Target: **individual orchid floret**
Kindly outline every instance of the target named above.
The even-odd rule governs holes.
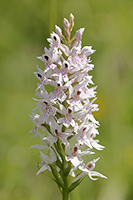
[[[94,160],[89,162],[84,166],[79,166],[79,169],[83,172],[81,174],[76,177],[73,181],[74,182],[81,178],[86,174],[91,178],[89,179],[96,180],[99,178],[92,178],[96,176],[97,177],[107,178],[107,177],[98,172],[94,171],[92,171],[95,167],[95,163],[101,158],[96,158],[98,159],[94,159]]]
[[[60,47],[61,41],[60,43],[60,38],[57,34],[53,32],[52,34],[51,32],[51,38],[48,38],[47,40],[50,44],[50,48],[51,46],[50,51],[51,51],[55,48],[59,49],[58,48]]]
[[[82,48],[81,52],[82,56],[86,56],[87,57],[94,53],[96,50],[92,50],[92,46],[86,46]]]
[[[72,163],[74,167],[78,167],[82,162],[83,164],[83,161],[80,156],[80,154],[81,150],[79,149],[78,145],[74,145],[72,149],[70,149],[69,143],[66,148],[66,154],[69,156],[66,156],[66,160],[68,161],[72,161],[70,162]]]
[[[61,140],[62,143],[66,144],[67,142],[67,137],[71,136],[72,134],[71,135],[69,131],[63,132],[59,131],[56,129],[55,128],[55,133],[57,137]]]
[[[76,120],[78,118],[79,118],[78,116],[80,115],[80,118],[82,120],[84,119],[85,121],[88,120],[92,121],[93,123],[98,125],[99,126],[100,125],[98,121],[96,120],[92,114],[92,112],[99,110],[100,109],[96,107],[99,105],[95,104],[92,104],[92,103],[94,99],[90,102],[91,101],[87,100],[86,101],[84,105],[82,110],[78,112],[80,113],[76,114],[75,115]]]
[[[57,138],[52,135],[48,132],[48,136],[46,138],[43,133],[43,135],[40,133],[38,133],[39,136],[43,144],[43,145],[33,145],[29,148],[37,148],[41,150],[43,149],[47,150],[45,149],[49,149],[49,147],[51,147],[57,140]],[[47,130],[44,126],[44,130],[46,131]],[[42,148],[40,147],[42,146]]]
[[[49,136],[45,137],[43,136],[45,135],[38,134],[40,137],[42,141],[45,145],[49,147],[53,145],[57,140],[55,137],[48,133]]]
[[[40,82],[44,79],[45,79],[45,75],[43,70],[41,70],[37,65],[38,72],[34,72],[34,73],[36,77]]]
[[[46,122],[48,122],[49,117],[51,116],[55,116],[55,115],[58,110],[55,106],[54,108],[54,102],[50,100],[50,99],[47,93],[42,86],[43,90],[41,90],[39,98],[40,97],[41,99],[39,100],[35,99],[33,99],[37,101],[37,107],[33,110],[39,109],[41,116],[42,114],[43,123]]]
[[[87,138],[86,131],[86,127],[85,127],[81,130],[83,131],[78,132],[80,133],[74,136],[76,137],[72,138],[75,139],[76,138],[80,145],[85,145],[89,147],[89,148],[93,148],[92,147],[90,140]]]
[[[40,155],[42,162],[40,165],[41,168],[39,170],[36,175],[37,175],[42,172],[43,172],[48,169],[50,172],[51,170],[49,166],[49,165],[53,163],[57,160],[55,152],[50,148],[51,156],[49,157],[40,151]]]
[[[38,133],[38,128],[42,128],[43,118],[39,115],[32,112],[32,115],[30,115],[31,120],[32,120],[35,125],[35,127],[28,133],[34,132],[34,136],[32,136],[32,138],[36,136]]]
[[[38,86],[36,90],[37,92],[41,87],[42,85],[46,85],[51,84],[52,80],[46,77],[46,75],[43,70],[41,70],[37,65],[38,72],[34,72],[34,73],[36,77],[40,82],[39,84],[38,82]]]
[[[44,54],[40,57],[37,58],[41,60],[45,63],[45,68],[44,73],[45,73],[50,69],[54,70],[57,66],[54,64],[53,65],[52,57],[51,59],[50,55]]]
[[[71,129],[67,129],[67,130],[63,132],[62,129],[62,124],[60,125],[55,122],[54,124],[50,123],[50,127],[52,135],[56,137],[55,138],[59,139],[58,138],[62,141],[60,142],[64,143],[66,145],[68,143],[67,138],[68,137],[72,135],[73,135],[72,130]]]
[[[70,55],[67,61],[70,63],[69,73],[72,74],[78,72],[84,68],[84,63],[83,63],[78,55],[79,52],[80,54],[79,50],[80,52],[80,49],[76,47],[73,47],[70,52]]]
[[[72,140],[76,139],[80,145],[85,145],[92,149],[93,147],[98,150],[103,150],[105,147],[99,144],[98,145],[99,140],[94,140],[94,138],[95,138],[98,133],[99,135],[99,133],[93,123],[91,124],[89,123],[85,120],[78,128],[76,132],[78,133],[76,134],[75,135],[72,139]]]
[[[88,86],[90,85],[88,84],[94,84],[92,80],[92,76],[88,75],[87,72],[88,72],[90,68],[89,66],[87,70],[87,66],[86,69],[84,66],[84,69],[80,71],[78,71],[71,75],[70,78],[76,77],[74,78],[78,81],[76,82],[83,83],[81,82],[84,81],[86,82],[83,82],[84,84],[82,85],[87,85],[84,83],[87,82],[88,83],[87,87]],[[80,84],[79,87],[80,89]]]
[[[57,139],[48,133],[49,136],[45,137],[43,133],[43,135],[40,133],[38,133],[39,136],[43,144],[44,145],[37,144],[39,145],[33,145],[28,149],[35,148],[36,148],[40,150],[49,150],[52,145],[57,141]]]
[[[50,116],[55,116],[57,110],[58,109],[54,107],[47,102],[45,101],[43,102],[45,105],[45,112],[43,118],[43,122],[48,122],[49,116],[52,115]]]
[[[81,156],[94,154],[93,152],[89,152],[91,151],[87,149],[88,150],[81,151],[81,147],[82,148],[79,143],[76,143],[72,148],[71,150],[70,147],[69,142],[66,146],[66,150],[65,153],[67,154],[66,159],[67,161],[71,161],[71,162],[75,168],[82,164],[83,162],[83,158],[82,160]]]
[[[72,106],[74,111],[78,111],[82,109],[83,107],[82,103],[80,102],[84,99],[82,99],[81,91],[76,91],[71,97],[73,98],[69,100],[67,100],[67,102],[70,106],[71,104],[71,108]]]
[[[69,81],[68,77],[69,67],[69,63],[66,61],[65,60],[62,64],[62,68],[56,76],[58,75],[59,77],[60,75],[61,74],[64,81],[64,82],[68,82]]]
[[[80,90],[78,89],[82,90],[82,91],[86,97],[86,98],[89,97],[87,98],[91,98],[95,97],[95,93],[97,93],[95,91],[97,87],[96,86],[94,87],[88,88],[89,83],[90,84],[93,84],[92,80],[91,82],[91,77],[85,76],[84,77],[82,81],[79,81],[79,84],[76,84],[75,87],[76,90]]]
[[[63,86],[62,74],[60,73],[59,75],[53,74],[53,77],[58,81],[53,82],[52,85],[53,86],[55,87],[55,90],[50,93],[49,96],[50,100],[54,100],[59,99],[59,101],[63,102],[66,98],[66,95],[63,90],[64,87]]]
[[[62,102],[66,99],[66,95],[63,90],[60,83],[57,83],[55,87],[55,90],[49,94],[50,99],[53,100],[59,99],[60,102]]]
[[[99,144],[98,145],[99,140],[95,140],[93,139],[93,135],[88,135],[85,131],[85,127],[82,132],[80,132],[82,133],[78,135],[80,136],[76,135],[77,136],[77,140],[81,145],[85,145],[92,149],[93,147],[98,150],[103,150],[104,146],[103,146]]]
[[[76,123],[72,117],[73,117],[73,112],[72,108],[68,107],[67,111],[66,109],[66,113],[65,117],[61,118],[59,118],[57,122],[60,124],[62,123],[62,124],[68,128],[71,124],[72,127],[76,126]]]

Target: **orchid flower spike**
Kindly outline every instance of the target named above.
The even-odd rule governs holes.
[[[92,49],[92,46],[86,46],[82,47],[82,38],[85,28],[80,28],[71,39],[71,33],[74,26],[74,17],[71,12],[69,19],[64,18],[63,22],[64,32],[59,26],[55,25],[55,32],[52,32],[50,36],[47,40],[49,43],[49,49],[44,48],[44,53],[37,57],[44,63],[44,68],[40,69],[37,65],[37,72],[34,72],[38,82],[35,94],[38,97],[32,99],[36,102],[36,106],[33,110],[30,116],[31,119],[35,125],[30,132],[34,132],[33,137],[39,137],[42,144],[36,144],[31,146],[31,148],[35,148],[40,150],[40,156],[41,162],[38,166],[37,176],[41,173],[46,173],[46,169],[50,171],[62,194],[64,200],[68,200],[69,193],[78,186],[85,175],[88,175],[91,180],[96,180],[100,177],[105,178],[107,177],[98,172],[94,171],[96,165],[99,158],[91,159],[91,155],[95,153],[93,150],[103,150],[104,146],[100,145],[98,140],[96,138],[99,133],[98,131],[99,123],[95,118],[93,114],[94,112],[99,110],[98,105],[93,103],[96,99],[96,86],[93,86],[92,76],[88,73],[95,67],[91,62],[90,56],[96,51]],[[73,176],[73,181],[69,186],[68,176]],[[85,165],[84,154],[89,162]],[[77,171],[81,171],[77,176]]]

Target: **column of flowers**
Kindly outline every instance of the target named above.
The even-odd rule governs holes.
[[[38,81],[37,88],[35,94],[38,97],[33,99],[36,101],[36,107],[30,116],[35,125],[35,127],[29,132],[34,132],[33,137],[38,136],[40,137],[42,144],[33,145],[29,148],[36,148],[40,150],[40,154],[41,162],[38,170],[37,175],[47,170],[51,171],[56,182],[62,194],[62,199],[67,200],[71,191],[79,185],[84,175],[88,175],[92,180],[96,180],[98,177],[107,178],[99,172],[94,171],[95,165],[99,158],[91,160],[92,149],[102,150],[104,148],[95,137],[100,133],[98,132],[99,122],[93,117],[93,112],[98,110],[98,105],[93,103],[96,99],[96,86],[93,86],[92,76],[88,74],[94,67],[89,56],[95,52],[90,45],[82,47],[82,35],[84,31],[84,27],[79,29],[71,39],[71,34],[74,24],[74,16],[70,14],[69,22],[65,17],[63,21],[64,29],[64,36],[61,29],[56,24],[55,28],[55,32],[51,33],[51,37],[47,39],[50,44],[50,49],[44,48],[44,54],[38,57],[44,64],[44,68],[43,70],[38,67],[38,71],[34,73]],[[85,163],[83,159],[84,155],[88,155],[88,163]],[[53,89],[49,94],[47,90],[48,85],[52,86]],[[73,176],[73,181],[69,185],[68,177]],[[42,134],[43,130],[45,134]]]

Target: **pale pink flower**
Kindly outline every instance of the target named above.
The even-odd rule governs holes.
[[[60,125],[55,122],[56,123],[50,123],[50,127],[52,135],[56,136],[55,137],[60,139],[62,143],[64,143],[66,145],[68,143],[67,138],[68,137],[72,135],[73,135],[72,130],[70,129],[68,129],[64,132],[62,132],[62,124]]]
[[[82,148],[79,143],[75,144],[72,148],[71,150],[70,147],[69,142],[66,146],[66,148],[65,152],[67,156],[66,155],[66,159],[67,161],[71,161],[71,162],[75,168],[82,164],[83,162],[83,158],[82,160],[81,156],[95,154],[92,152],[90,152],[90,149],[87,149],[83,151],[81,151],[81,147]]]
[[[54,50],[52,49],[57,48],[57,50],[60,46],[60,42],[61,44],[60,38],[57,34],[53,32],[52,34],[51,32],[51,38],[48,38],[47,40],[50,44],[50,48],[51,46],[50,50]]]
[[[94,159],[94,160],[89,162],[84,166],[79,166],[79,169],[83,172],[81,174],[76,177],[73,181],[74,182],[81,178],[85,175],[87,174],[90,178],[90,179],[95,180],[99,179],[97,178],[92,178],[96,176],[97,177],[107,178],[107,177],[98,172],[94,171],[92,171],[95,167],[95,163],[101,158],[96,158],[98,159]]]
[[[75,38],[78,42],[81,41],[82,37],[82,35],[84,31],[85,28],[80,28],[77,32],[76,30]]]
[[[73,118],[73,112],[71,108],[69,108],[66,110],[66,114],[65,117],[61,118],[60,117],[57,121],[60,125],[61,123],[68,128],[71,124],[72,127],[76,126],[76,123]]]
[[[37,175],[42,172],[43,172],[48,169],[50,172],[51,170],[49,166],[49,164],[50,164],[54,163],[57,159],[55,152],[50,148],[49,147],[51,154],[51,156],[49,157],[42,152],[40,150],[40,156],[42,161],[40,165],[41,168],[39,170],[36,175]]]

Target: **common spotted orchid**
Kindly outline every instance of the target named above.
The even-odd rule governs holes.
[[[94,159],[90,159],[91,155],[95,153],[91,150],[103,150],[105,147],[99,144],[99,140],[95,139],[99,132],[98,133],[99,122],[94,118],[93,113],[94,111],[98,111],[98,105],[93,103],[96,99],[96,86],[91,87],[93,84],[92,77],[89,73],[95,67],[91,62],[90,55],[96,51],[92,49],[92,46],[88,46],[82,47],[82,39],[84,28],[79,29],[71,39],[71,34],[74,24],[74,17],[71,13],[68,21],[65,17],[63,21],[64,29],[64,36],[61,29],[56,24],[55,31],[51,33],[51,37],[47,39],[50,44],[50,49],[44,48],[44,54],[38,57],[44,64],[44,70],[37,67],[38,71],[34,73],[39,82],[38,81],[36,92],[35,94],[38,98],[33,98],[36,102],[36,106],[33,110],[30,116],[35,125],[35,127],[29,132],[34,132],[33,138],[34,136],[40,137],[42,144],[37,144],[30,147],[40,149],[41,164],[38,164],[38,170],[37,175],[47,170],[48,169],[53,174],[53,178],[57,184],[62,194],[62,200],[68,200],[70,192],[78,186],[86,174],[93,180],[97,180],[98,177],[107,178],[99,172],[93,171],[95,165],[99,158]],[[70,176],[74,177],[72,183],[69,183],[68,177]],[[85,165],[84,155],[86,155],[88,159],[88,163]],[[52,86],[52,91],[47,92],[48,85]],[[34,112],[38,110],[37,114]]]

